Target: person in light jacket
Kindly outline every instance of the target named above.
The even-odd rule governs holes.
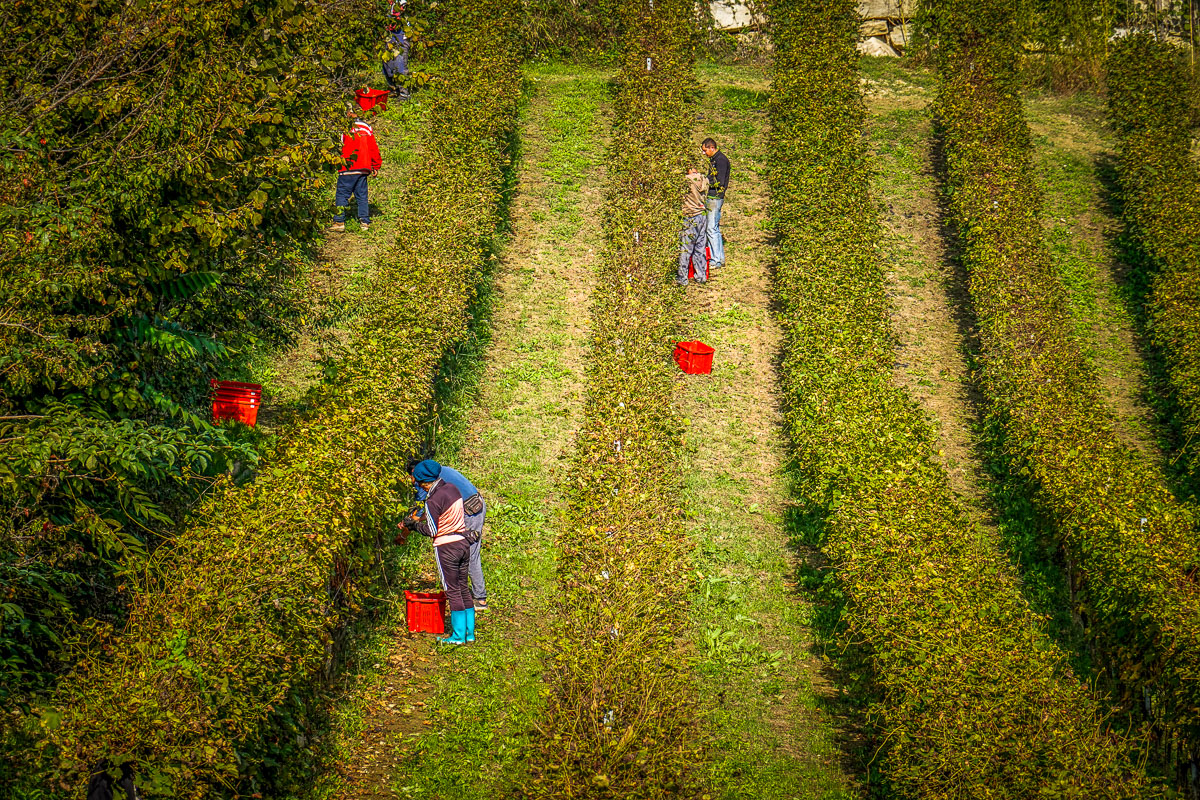
[[[469,574],[475,611],[487,611],[487,594],[481,562],[483,533],[486,516],[487,506],[480,492],[462,473],[445,465],[441,465],[440,479],[454,484],[459,490],[464,500],[465,521],[468,529],[477,534],[477,540],[471,543]],[[426,499],[426,494],[414,477],[414,488],[417,501],[423,503]],[[422,459],[410,459],[407,466],[408,473],[413,476],[415,468]]]
[[[681,246],[677,276],[678,285],[687,286],[689,282],[689,263],[694,267],[696,283],[703,285],[707,282],[706,237],[705,193],[709,184],[707,177],[694,168],[689,168],[686,175],[687,189],[681,208],[686,221],[681,234]]]
[[[412,524],[416,531],[432,538],[451,614],[452,634],[438,640],[444,644],[459,645],[475,641],[475,610],[468,582],[470,555],[470,542],[474,535],[466,526],[463,499],[459,489],[452,483],[441,478],[442,468],[436,461],[426,460],[414,466],[413,477],[426,493],[424,514]]]

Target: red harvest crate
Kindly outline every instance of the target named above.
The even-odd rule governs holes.
[[[256,424],[258,410],[261,405],[262,395],[262,385],[229,381],[220,381],[213,379],[210,383],[212,388],[213,406],[213,419],[214,423],[230,419],[236,420],[251,426]]]
[[[379,111],[386,111],[388,98],[390,90],[361,89],[356,91],[356,99],[360,107],[365,111],[377,107]]]
[[[694,259],[689,259],[688,279],[690,281],[695,279],[695,268]],[[706,265],[711,265],[711,248],[705,247]],[[707,269],[706,275],[711,278],[711,271]]]
[[[715,349],[698,341],[677,342],[674,354],[674,359],[683,372],[690,374],[711,374],[713,357]]]
[[[445,632],[444,621],[446,605],[446,596],[444,592],[428,593],[406,591],[405,592],[408,628],[410,632],[427,632],[440,634]]]

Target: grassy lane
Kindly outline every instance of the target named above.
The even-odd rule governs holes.
[[[338,347],[345,344],[369,285],[370,272],[380,254],[393,241],[400,218],[404,215],[403,197],[407,179],[420,149],[420,137],[437,85],[416,94],[408,102],[394,102],[372,122],[385,166],[370,182],[372,225],[368,232],[359,232],[353,207],[350,211],[346,234],[328,234],[308,277],[312,309],[306,328],[296,346],[284,352],[264,355],[261,364],[253,367],[247,377],[263,384],[268,405],[260,416],[260,424],[269,428],[281,405],[300,403],[304,392],[322,378],[321,361],[334,356]],[[328,188],[329,206],[334,204],[334,184],[331,179]],[[331,223],[331,218],[318,220],[323,227]]]
[[[479,616],[477,645],[439,653],[428,635],[408,635],[401,610],[362,651],[357,686],[344,697],[340,736],[346,781],[321,796],[358,800],[374,798],[493,798],[504,795],[519,766],[517,757],[540,705],[542,621],[554,582],[554,540],[560,509],[558,483],[581,403],[581,376],[592,275],[601,241],[597,208],[603,186],[602,155],[606,144],[607,92],[602,73],[549,66],[530,68],[531,99],[522,117],[520,178],[512,208],[513,236],[496,266],[495,293],[484,300],[476,341],[449,363],[436,456],[463,469],[481,489],[490,505],[483,560],[491,610]],[[428,542],[421,542],[404,553],[400,572],[429,584],[434,580]]]
[[[858,796],[853,779],[845,773],[826,701],[833,692],[811,650],[811,606],[788,579],[797,570],[787,546],[785,451],[775,366],[783,335],[769,308],[769,273],[773,256],[767,232],[767,187],[762,173],[767,128],[766,95],[771,80],[761,69],[704,65],[699,72],[707,88],[695,141],[713,135],[733,163],[732,188],[723,218],[728,263],[708,288],[688,290],[688,338],[698,338],[717,349],[711,377],[685,378],[684,413],[689,419],[686,475],[690,535],[700,544],[699,587],[693,612],[699,644],[699,670],[708,714],[714,796],[724,798],[838,798]]]
[[[1149,381],[1146,365],[1139,350],[1132,288],[1112,246],[1119,229],[1119,221],[1113,218],[1103,175],[1114,156],[1112,136],[1105,126],[1104,100],[1086,92],[1064,97],[1039,92],[1027,98],[1025,109],[1034,143],[1039,188],[1045,197],[1043,219],[1048,249],[1069,294],[1074,318],[1086,351],[1097,367],[1105,401],[1117,413],[1117,433],[1126,445],[1135,448],[1154,461],[1162,458],[1158,443],[1165,434],[1146,402]]]

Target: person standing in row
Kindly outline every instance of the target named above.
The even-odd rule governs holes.
[[[480,492],[461,472],[444,465],[440,465],[440,479],[455,484],[463,498],[465,521],[467,528],[477,535],[471,545],[469,575],[474,608],[478,611],[487,611],[487,593],[481,564],[482,542],[483,532],[486,516],[486,504]],[[416,466],[420,463],[421,459],[410,459],[407,466],[407,471],[414,476],[414,485],[417,502],[426,501],[426,492],[421,487],[414,474]]]
[[[447,599],[451,612],[452,635],[438,640],[445,644],[459,645],[475,641],[475,610],[468,583],[471,540],[477,537],[466,527],[463,499],[459,489],[452,483],[441,478],[442,468],[436,461],[426,460],[418,463],[413,469],[413,477],[426,495],[424,513],[418,520],[406,519],[407,526],[432,539]]]
[[[694,267],[696,283],[703,285],[708,279],[706,254],[705,191],[708,185],[708,178],[694,168],[689,168],[686,175],[687,189],[682,206],[684,216],[686,221],[681,234],[681,246],[677,276],[677,285],[687,286],[689,282],[689,264]]]
[[[337,210],[330,230],[334,232],[345,232],[346,213],[352,197],[356,198],[360,230],[367,231],[370,225],[368,187],[368,177],[377,175],[382,166],[381,155],[372,127],[360,116],[361,112],[352,107],[346,113],[352,124],[350,131],[343,135],[342,148],[343,165],[338,175],[335,199]]]
[[[725,261],[723,237],[720,228],[722,209],[730,178],[730,161],[719,149],[715,140],[707,137],[702,144],[702,151],[709,158],[708,180],[709,184],[706,203],[707,219],[707,240],[711,256],[710,267],[714,269],[723,266]]]
[[[410,44],[406,34],[403,14],[406,9],[406,2],[402,0],[395,0],[391,4],[387,26],[387,42],[389,59],[383,63],[383,73],[393,93],[401,99],[408,99],[409,91],[403,84],[404,78],[409,74],[408,63]]]

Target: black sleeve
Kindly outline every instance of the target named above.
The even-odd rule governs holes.
[[[730,163],[727,157],[723,153],[719,153],[719,157],[716,164],[717,174],[717,180],[720,185],[719,187],[723,195],[729,186],[730,170]]]

